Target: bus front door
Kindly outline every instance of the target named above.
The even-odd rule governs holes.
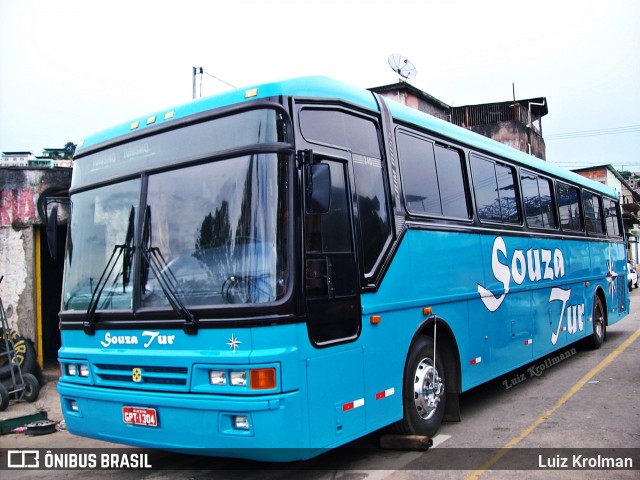
[[[346,161],[316,157],[315,161],[329,166],[331,182],[329,210],[321,214],[309,213],[305,215],[304,245],[305,255],[305,302],[309,337],[315,349],[307,362],[311,437],[313,445],[328,445],[365,429],[364,396],[363,357],[362,349],[349,345],[358,338],[361,329],[360,303],[357,265],[355,256],[349,184],[347,177]]]

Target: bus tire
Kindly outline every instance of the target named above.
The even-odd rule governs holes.
[[[403,384],[403,419],[392,425],[391,430],[395,433],[405,435],[420,435],[430,437],[435,435],[443,419],[446,407],[446,380],[443,375],[445,371],[441,359],[441,355],[437,350],[434,371],[433,352],[433,338],[419,335],[413,343],[408,356],[405,368]]]
[[[606,317],[605,308],[599,295],[595,295],[593,307],[593,332],[587,339],[588,346],[593,349],[599,349],[606,337]]]
[[[11,377],[11,367],[16,374],[16,365],[18,365],[23,373],[37,374],[37,360],[34,348],[28,339],[20,335],[17,331],[11,330],[6,330],[9,342],[13,344],[14,353],[11,357],[6,351],[4,331],[0,331],[0,379],[5,379]]]

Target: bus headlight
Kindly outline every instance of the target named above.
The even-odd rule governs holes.
[[[245,371],[230,371],[230,384],[234,386],[246,386],[247,384],[247,376]]]
[[[226,372],[222,370],[210,370],[209,373],[209,380],[211,385],[226,385]]]
[[[61,376],[66,381],[88,383],[91,377],[89,363],[85,360],[60,360]]]
[[[194,364],[193,369],[190,391],[197,393],[213,393],[239,395],[244,394],[252,394],[259,395],[267,393],[278,393],[280,389],[280,368],[279,364],[244,365],[240,364],[233,365],[207,364]],[[228,425],[230,429],[233,422],[230,417]]]

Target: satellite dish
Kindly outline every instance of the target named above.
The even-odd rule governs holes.
[[[406,80],[413,78],[417,75],[417,71],[415,67],[411,61],[399,54],[392,54],[388,56],[388,61],[391,68],[403,78]]]

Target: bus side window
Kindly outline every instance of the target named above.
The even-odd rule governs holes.
[[[402,133],[397,136],[400,164],[404,189],[406,208],[409,213],[420,215],[424,214],[442,216],[442,208],[436,174],[435,154],[433,143],[411,135]]]
[[[520,223],[519,208],[516,193],[514,172],[512,167],[471,154],[471,165],[476,203],[479,220],[485,221],[516,224]]]
[[[309,142],[350,151],[352,156],[353,172],[358,209],[357,226],[360,236],[360,253],[364,277],[371,278],[381,262],[381,258],[391,241],[391,220],[388,205],[384,165],[381,153],[377,124],[372,120],[338,108],[313,108],[305,107],[299,112],[300,126],[303,137]]]
[[[398,135],[398,146],[405,200],[408,212],[413,214],[468,219],[469,213],[461,157],[456,150],[433,144],[432,142],[403,132]]]
[[[359,215],[359,221],[362,250],[362,255],[365,276],[372,275],[382,254],[385,250],[386,245],[391,241],[391,230],[390,219],[387,205],[382,160],[352,154]]]
[[[605,210],[605,221],[607,233],[608,237],[620,237],[621,235],[620,222],[618,213],[619,209],[618,203],[608,198],[604,198]]]
[[[470,218],[469,205],[467,199],[467,192],[462,164],[462,157],[458,151],[451,148],[446,148],[437,144],[435,148],[438,176],[438,181],[440,192],[442,208],[442,212],[445,217],[452,217],[466,220]]]
[[[588,233],[592,234],[601,235],[604,233],[604,228],[602,220],[602,215],[601,198],[587,191],[583,191],[583,203],[586,227]]]
[[[536,228],[558,228],[551,195],[551,184],[550,180],[532,173],[523,170],[521,174],[521,185],[523,193],[525,214],[528,226]]]
[[[561,182],[557,182],[556,185],[557,201],[560,214],[560,221],[563,230],[576,231],[584,231],[582,218],[580,210],[580,200],[579,189]]]

